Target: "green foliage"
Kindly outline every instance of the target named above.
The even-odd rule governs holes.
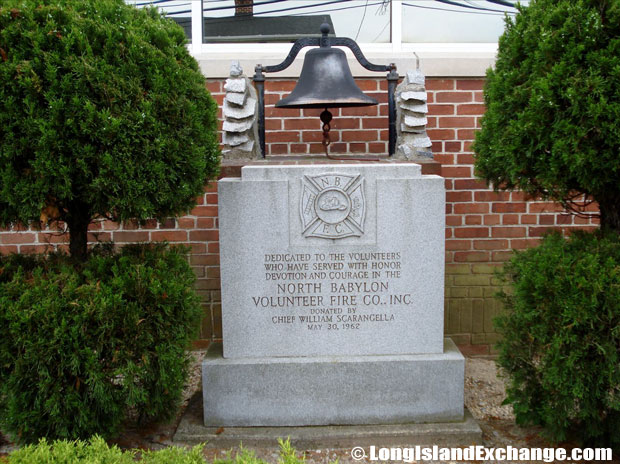
[[[64,464],[68,463],[83,464],[203,464],[206,463],[202,456],[202,446],[198,445],[190,450],[176,447],[171,447],[158,451],[140,451],[140,460],[136,460],[137,451],[122,451],[116,446],[109,447],[101,437],[95,436],[87,442],[81,441],[56,441],[50,444],[44,438],[36,444],[26,446],[10,454],[8,460],[8,464]]]
[[[620,2],[605,0],[533,0],[529,7],[519,7],[519,12],[514,19],[507,18],[505,32],[501,38],[495,68],[488,70],[484,93],[487,109],[474,145],[477,173],[500,189],[519,189],[534,195],[552,199],[570,206],[575,193],[586,194],[600,203],[602,224],[620,231],[620,92]]]
[[[202,454],[203,445],[197,445],[189,451],[179,447],[170,447],[157,451],[146,451],[141,453],[141,459],[138,463],[145,464],[204,464],[205,460]]]
[[[109,447],[101,437],[93,437],[89,442],[77,441],[56,441],[49,444],[45,438],[41,439],[37,444],[28,445],[11,453],[8,458],[8,464],[58,464],[62,463],[115,464],[134,464],[135,452],[123,452],[117,446]]]
[[[80,252],[85,254],[86,227],[94,216],[107,216],[117,221],[175,216],[192,208],[207,179],[213,178],[218,168],[219,156],[216,134],[216,105],[205,88],[205,80],[186,48],[183,30],[171,20],[163,18],[154,8],[136,9],[119,0],[3,0],[0,6],[0,224],[59,219],[67,222],[73,235],[84,232]]]
[[[36,444],[26,446],[9,455],[8,464],[64,464],[68,463],[85,464],[202,464],[206,462],[202,454],[203,445],[198,445],[190,450],[177,447],[170,447],[157,451],[121,451],[117,446],[109,447],[101,437],[95,436],[87,442],[59,440],[50,444],[44,438]],[[258,458],[249,450],[243,448],[233,457],[229,457],[225,459],[216,459],[212,464],[268,464],[263,460]],[[280,448],[280,456],[277,464],[303,464],[306,460],[297,457],[297,453],[288,440],[279,440]]]
[[[222,459],[217,459],[213,461],[213,464],[267,464],[267,462],[261,459],[257,458],[253,452],[242,447],[241,446],[240,452],[232,456],[232,451],[229,457]],[[305,464],[305,457],[298,457],[297,452],[290,443],[290,439],[285,439],[287,440],[277,439],[280,447],[280,453],[277,464]],[[337,464],[336,460],[333,464]]]
[[[143,420],[165,420],[174,416],[187,375],[188,362],[186,350],[192,337],[196,335],[202,313],[198,298],[192,287],[195,278],[186,258],[186,250],[160,244],[127,246],[115,255],[110,247],[97,248],[86,263],[77,266],[65,255],[0,257],[0,426],[21,442],[32,442],[40,438],[85,438],[96,433],[107,436],[116,432],[130,409]]]
[[[499,364],[509,376],[509,382],[507,401],[513,404],[518,424],[543,424],[552,440],[564,440],[574,430],[586,443],[620,447],[620,313],[620,237],[613,233],[606,236],[575,234],[567,242],[558,234],[547,236],[539,247],[517,253],[506,267],[504,278],[514,286],[512,294],[502,294],[507,311],[495,321],[503,337],[498,346],[500,350]]]

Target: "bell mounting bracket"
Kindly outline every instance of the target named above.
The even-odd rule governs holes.
[[[355,41],[345,37],[328,37],[329,26],[325,24],[321,26],[322,37],[310,37],[298,39],[293,45],[287,57],[279,64],[268,66],[256,65],[253,78],[258,96],[258,128],[260,149],[264,159],[266,155],[265,146],[265,124],[264,91],[265,73],[279,72],[288,68],[302,49],[306,47],[324,47],[337,46],[349,48],[362,67],[373,72],[387,72],[388,90],[388,100],[389,156],[393,156],[395,152],[396,138],[396,108],[394,94],[399,77],[394,62],[387,65],[380,65],[369,62]]]

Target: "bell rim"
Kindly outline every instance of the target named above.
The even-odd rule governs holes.
[[[338,108],[355,107],[374,106],[378,105],[378,101],[371,97],[367,97],[373,101],[360,101],[354,102],[343,100],[344,101],[330,100],[322,100],[310,101],[307,103],[303,103],[287,104],[285,100],[289,97],[286,97],[276,102],[275,107],[280,108],[302,109],[304,108],[315,109]]]

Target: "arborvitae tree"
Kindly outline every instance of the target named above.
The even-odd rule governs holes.
[[[155,9],[136,9],[119,0],[3,0],[0,6],[0,223],[60,220],[66,223],[70,232],[70,253],[80,261],[87,257],[87,227],[94,218],[105,217],[118,221],[174,216],[190,210],[205,183],[217,173],[219,158],[216,130],[216,105],[207,91],[196,61],[189,55],[183,30],[171,20],[163,18]]]
[[[528,7],[518,7],[519,12],[514,19],[507,18],[505,32],[499,41],[499,49],[494,69],[488,71],[484,94],[487,109],[474,145],[477,173],[499,189],[519,189],[533,195],[558,201],[571,210],[580,210],[575,200],[589,199],[598,202],[602,227],[620,232],[620,2],[616,0],[533,0]]]

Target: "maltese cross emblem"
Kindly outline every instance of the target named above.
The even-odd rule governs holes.
[[[302,222],[302,233],[304,237],[315,237],[331,239],[337,239],[354,236],[361,236],[364,232],[365,205],[364,194],[364,179],[359,175],[348,175],[332,173],[327,173],[315,176],[304,176],[302,180],[302,189],[300,205],[300,214]]]

